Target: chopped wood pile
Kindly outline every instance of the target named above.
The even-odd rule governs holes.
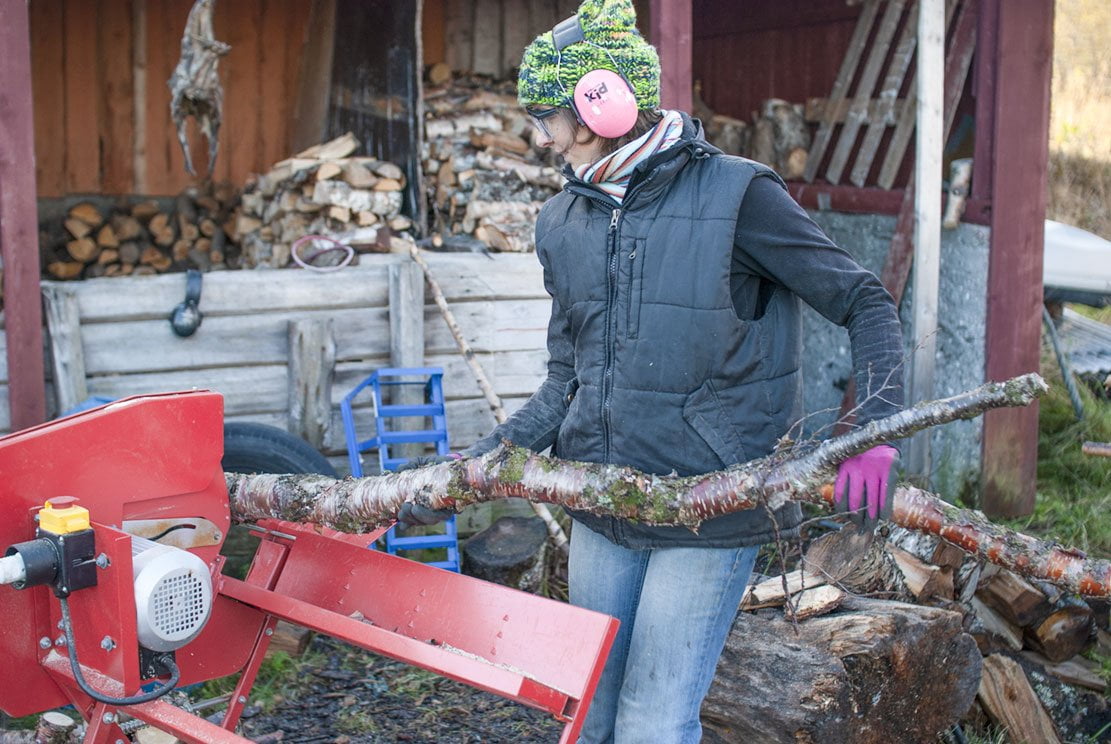
[[[393,163],[352,155],[361,145],[351,132],[328,142],[314,146],[274,165],[270,171],[256,178],[245,187],[235,227],[242,247],[243,268],[267,267],[281,268],[291,264],[291,249],[297,240],[307,235],[322,235],[353,247],[368,250],[388,250],[388,240],[384,249],[378,249],[380,228],[388,228],[384,233],[405,231],[413,227],[410,218],[401,214],[406,177],[401,167]]]
[[[849,527],[814,540],[798,570],[757,582],[747,591],[703,713],[709,740],[797,741],[783,732],[807,731],[815,741],[841,742],[933,740],[934,734],[959,722],[972,728],[1003,727],[1033,743],[1087,740],[1111,722],[1106,682],[1082,652],[1098,644],[1103,655],[1111,652],[1107,604],[1067,595],[1052,585],[1030,582],[1005,569],[981,563],[937,538],[895,527],[884,541]],[[769,702],[766,686],[739,683],[740,676],[761,668],[764,653],[777,687],[788,695]],[[920,679],[923,668],[930,671],[930,680]]]
[[[41,225],[40,230],[40,247],[45,275],[52,279],[65,280],[97,277],[153,274],[194,268],[208,270],[236,267],[238,248],[235,238],[235,209],[239,195],[231,185],[221,184],[207,191],[188,189],[172,201],[148,199],[132,203],[126,201],[99,207],[91,201],[74,204],[58,223]]]
[[[563,178],[531,144],[531,124],[517,103],[514,82],[495,82],[479,76],[468,76],[425,87],[425,151],[422,155],[422,170],[430,206],[430,233],[436,247],[457,245],[463,251],[475,241],[488,248],[500,251],[532,251],[534,221],[542,203],[562,188]]]

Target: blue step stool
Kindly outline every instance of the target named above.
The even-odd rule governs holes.
[[[394,471],[409,459],[391,454],[393,445],[412,443],[434,444],[437,455],[450,454],[442,385],[443,369],[438,367],[420,368],[384,368],[377,370],[346,395],[340,403],[351,472],[354,477],[363,477],[361,453],[377,449],[380,471]],[[458,572],[460,567],[455,515],[443,522],[444,534],[401,537],[393,527],[385,534],[385,550],[394,555],[403,550],[442,548],[447,550],[447,559],[428,564]],[[359,441],[355,426],[352,405],[356,398],[369,387],[374,416],[375,434],[367,440]],[[400,389],[404,386],[421,388],[424,402],[419,404],[388,404],[383,399],[383,390],[387,388]],[[417,430],[390,430],[388,420],[401,417],[420,417],[431,420],[432,428]]]

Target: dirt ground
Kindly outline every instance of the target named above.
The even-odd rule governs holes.
[[[416,668],[357,649],[318,635],[303,660],[299,662],[294,684],[285,684],[279,693],[263,706],[251,704],[246,710],[240,733],[252,739],[274,734],[270,739],[284,742],[341,744],[403,742],[426,744],[457,744],[505,742],[533,743],[557,742],[563,725],[546,714]]]

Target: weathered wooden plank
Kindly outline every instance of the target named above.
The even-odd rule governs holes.
[[[67,191],[78,193],[96,192],[101,189],[100,168],[100,147],[97,116],[99,88],[99,76],[97,52],[98,3],[68,2],[63,5],[64,20],[62,30],[65,46],[65,167]]]
[[[87,398],[86,376],[76,293],[71,285],[58,284],[43,287],[46,324],[49,332],[53,379],[60,413],[70,410]]]
[[[295,270],[216,272],[205,275],[201,309],[208,316],[329,307],[381,307],[387,304],[387,266],[400,260],[395,256],[360,256],[360,265],[325,275]],[[427,253],[426,257],[449,303],[509,299],[546,299],[541,268],[535,256],[504,254],[491,261],[480,256],[465,256]],[[179,274],[147,277],[117,277],[86,280],[77,286],[82,323],[164,318],[183,293],[183,279]],[[119,302],[119,296],[127,296],[127,303]]]
[[[333,336],[331,318],[296,319],[289,323],[289,367],[288,404],[289,408],[288,431],[302,438],[318,449],[323,445],[331,419],[331,385],[336,355],[336,346]]]
[[[296,318],[333,317],[338,359],[347,360],[368,356],[386,356],[389,352],[388,314],[385,308],[276,311],[242,316],[207,316],[197,334],[184,340],[173,335],[167,319],[85,324],[81,330],[88,374],[122,374],[177,369],[193,369],[223,365],[245,365],[283,362],[287,357],[286,323]],[[470,344],[477,352],[543,348],[550,303],[542,300],[460,303],[455,312]],[[450,353],[456,349],[454,341],[435,308],[426,308],[427,353]]]
[[[201,309],[207,318],[223,315],[239,315],[298,309],[384,307],[387,302],[386,268],[382,265],[326,275],[295,271],[259,271],[215,272],[204,275]],[[184,293],[184,280],[181,274],[146,277],[118,277],[87,280],[79,284],[78,295],[83,324],[165,318]],[[127,296],[127,303],[119,302],[119,296]]]
[[[851,183],[858,187],[864,186],[883,135],[887,128],[896,122],[895,118],[899,112],[896,103],[912,59],[917,41],[917,24],[919,5],[918,0],[911,0],[912,5],[899,40],[893,53],[879,92],[875,110],[868,114],[869,125],[854,163],[850,176]]]
[[[283,362],[279,364],[175,370],[156,373],[116,374],[88,377],[87,382],[89,396],[119,398],[134,395],[195,389],[209,389],[223,394],[225,416],[271,413],[282,416],[280,427],[286,427],[288,386],[288,366]]]
[[[30,19],[33,86],[34,127],[36,148],[35,157],[37,190],[40,197],[62,196],[65,192],[65,134],[63,0],[37,0],[29,5]]]
[[[456,72],[471,70],[473,65],[474,35],[474,8],[471,0],[445,0],[444,15],[445,19],[446,53],[447,64]]]
[[[829,97],[830,105],[829,113],[835,111],[841,99],[845,98],[856,72],[862,52],[869,36],[878,11],[879,0],[865,0],[858,20]],[[808,158],[804,175],[804,181],[813,182],[833,136],[834,126],[831,120],[823,120],[814,139]]]
[[[531,42],[535,35],[530,33],[529,18],[529,8],[524,0],[503,0],[502,17],[502,51],[501,70],[505,73],[519,67],[524,49]]]
[[[913,403],[934,399],[937,338],[941,227],[941,196],[945,85],[944,72],[945,12],[942,0],[919,0],[918,53],[917,135],[915,153],[915,208],[913,320],[914,349],[909,384],[909,403]],[[908,473],[928,480],[930,471],[930,434],[920,433],[911,439],[907,461]]]
[[[900,116],[887,148],[877,181],[880,187],[886,189],[891,189],[901,166],[915,128],[916,110],[914,106],[905,106]],[[917,68],[912,76],[907,95],[908,100],[912,100],[917,96],[918,84],[918,73]],[[946,0],[946,19],[947,25],[960,0]],[[964,2],[961,13],[962,18],[975,13],[976,2]],[[958,42],[958,33],[954,32],[947,60],[953,60],[953,50]],[[950,66],[947,62],[946,79],[950,81],[947,85],[947,89],[954,89],[951,79]],[[958,30],[962,22],[958,20]],[[963,88],[957,88],[959,94]]]
[[[220,68],[225,80],[224,113],[220,136],[220,150],[216,165],[219,178],[232,180],[246,173],[266,168],[261,156],[260,117],[270,115],[265,106],[260,106],[262,87],[263,68],[260,50],[265,41],[258,32],[264,25],[261,0],[240,0],[240,2],[216,4],[218,19],[221,15],[226,23],[216,25],[217,29],[223,29],[218,39],[231,45],[231,50],[221,61]]]
[[[45,415],[44,371],[42,350],[37,211],[34,178],[34,138],[31,61],[28,4],[24,2],[0,2],[0,48],[5,59],[0,66],[0,89],[4,101],[0,105],[0,255],[3,265],[3,293],[11,392],[15,404],[11,412],[11,425],[18,429],[40,423]]]
[[[494,351],[540,349],[546,348],[546,328],[550,317],[551,303],[547,300],[523,300],[515,301],[455,303],[452,311],[465,339],[474,351]],[[446,323],[436,308],[430,307],[425,310],[426,353],[446,353],[455,351],[458,347]]]
[[[132,34],[132,122],[131,126],[133,138],[130,161],[132,172],[132,188],[136,194],[148,194],[147,147],[147,116],[148,34],[147,3],[143,0],[131,0],[132,16],[131,20]]]
[[[322,141],[325,136],[329,93],[331,89],[332,64],[334,47],[336,0],[312,0],[306,27],[307,39],[300,60],[292,127],[291,152],[299,152]]]
[[[260,71],[257,84],[261,101],[269,102],[267,106],[255,105],[255,126],[257,130],[257,147],[251,167],[258,171],[290,154],[286,140],[293,82],[288,76],[286,61],[289,55],[298,53],[299,46],[290,46],[288,35],[293,23],[291,10],[302,4],[285,0],[261,0],[260,7],[261,23],[255,63]]]
[[[322,310],[283,312],[245,316],[206,317],[203,326],[194,336],[184,339],[174,336],[167,320],[134,321],[85,325],[82,332],[88,374],[122,374],[233,365],[241,366],[285,362],[288,358],[287,324],[290,320],[332,317],[335,322],[337,358],[350,359],[365,355],[385,355],[388,351],[388,322],[384,308],[362,310]]]
[[[415,262],[407,261],[391,265],[388,274],[390,353],[390,364],[394,367],[423,367],[424,349],[424,283],[422,270]]]
[[[475,73],[500,76],[502,72],[501,0],[474,0],[474,25],[476,42],[473,46],[473,57],[472,68]],[[478,39],[481,34],[481,43]]]
[[[99,4],[99,16],[95,34],[100,75],[99,86],[96,92],[98,112],[98,132],[102,145],[100,153],[101,192],[109,194],[125,194],[134,192],[133,165],[133,125],[134,87],[132,57],[132,0],[103,0]]]
[[[170,92],[166,84],[179,58],[181,37],[191,4],[188,0],[149,0],[145,9],[146,26],[145,30],[146,82],[144,101],[144,136],[146,144],[145,173],[146,193],[166,195],[177,193],[184,178],[184,162],[170,114]]]
[[[867,60],[857,83],[856,92],[829,164],[825,173],[825,179],[834,184],[839,183],[845,166],[854,147],[860,129],[866,120],[868,104],[873,95],[873,91],[905,6],[905,0],[888,0],[876,34],[871,43]]]

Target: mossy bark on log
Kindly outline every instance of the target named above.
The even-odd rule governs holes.
[[[793,625],[780,611],[768,610],[737,616],[701,712],[705,742],[718,743],[745,741],[827,744],[888,744],[892,742],[934,741],[935,734],[954,724],[972,703],[979,685],[981,657],[973,639],[963,632],[959,613],[889,601],[848,597],[838,611]]]
[[[241,522],[269,518],[321,524],[345,532],[362,533],[391,522],[405,500],[430,508],[459,510],[470,504],[513,497],[646,524],[684,526],[696,532],[704,520],[750,508],[776,508],[794,499],[832,507],[834,489],[829,485],[838,463],[877,444],[937,424],[977,415],[991,407],[1027,404],[1046,389],[1038,375],[1027,375],[1002,383],[989,383],[965,394],[918,405],[801,453],[781,452],[718,472],[686,477],[642,473],[628,467],[557,460],[505,443],[487,454],[385,476],[339,481],[321,476],[226,475],[233,518]],[[920,489],[901,487],[893,495],[893,523],[940,536],[953,545],[1022,574],[1052,582],[1088,596],[1111,596],[1111,562],[1090,560],[1082,553],[1026,536],[993,524],[978,512],[958,508]]]

